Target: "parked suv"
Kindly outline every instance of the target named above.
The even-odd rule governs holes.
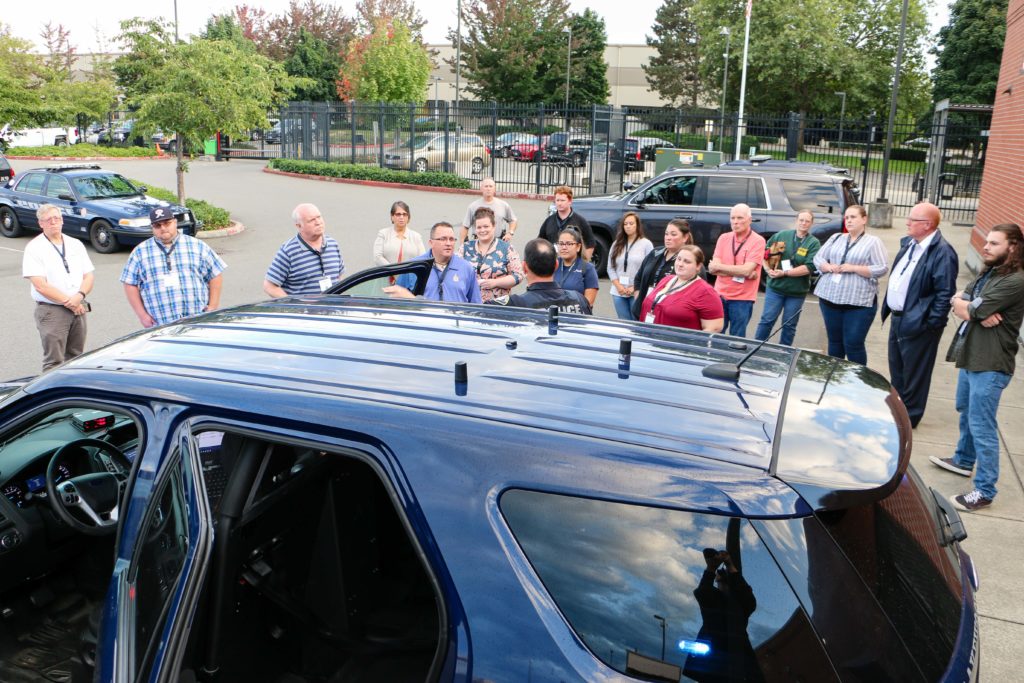
[[[922,482],[909,464],[912,433],[903,404],[884,378],[863,366],[788,347],[768,345],[740,364],[749,341],[669,327],[494,306],[364,297],[398,272],[410,272],[420,292],[433,264],[418,260],[356,275],[327,295],[299,296],[222,310],[138,333],[76,359],[0,397],[0,596],[5,680],[129,681],[666,681],[973,681],[981,665],[973,564],[959,543],[966,537],[955,509]]]
[[[752,229],[766,237],[784,229],[792,228],[798,211],[809,208],[816,215],[812,232],[823,241],[842,228],[842,215],[848,205],[859,203],[856,182],[845,173],[825,171],[780,161],[780,165],[755,166],[751,165],[674,169],[660,175],[635,188],[627,183],[625,192],[613,195],[582,197],[574,200],[573,209],[587,219],[593,229],[598,244],[594,257],[595,265],[605,269],[608,251],[619,221],[626,211],[639,213],[648,237],[657,245],[661,244],[666,224],[675,217],[689,220],[695,242],[709,258],[720,235],[730,229],[729,212],[736,203],[749,203],[753,216]]]
[[[490,151],[479,135],[454,132],[420,133],[400,145],[391,148],[384,156],[384,167],[398,169],[411,169],[418,172],[424,172],[430,170],[444,170],[443,163],[470,162],[471,173],[476,174],[482,173],[483,169],[490,165]]]
[[[556,159],[566,159],[575,166],[582,166],[588,158],[594,141],[589,134],[562,131],[553,133],[549,136],[543,154],[545,160]]]

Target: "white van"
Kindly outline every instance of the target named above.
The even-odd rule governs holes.
[[[59,127],[55,126],[17,130],[10,130],[9,125],[5,125],[0,131],[0,139],[4,139],[9,147],[52,146],[50,145],[62,146],[79,143],[79,130],[74,127]]]

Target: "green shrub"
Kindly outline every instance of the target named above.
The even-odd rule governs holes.
[[[230,215],[227,210],[210,204],[206,201],[190,198],[185,201],[186,207],[192,212],[196,220],[201,222],[199,230],[210,230],[230,226]],[[152,186],[135,179],[130,179],[134,185],[147,187],[146,194],[160,200],[174,204],[178,203],[176,193],[166,189]]]
[[[926,150],[910,148],[896,147],[891,148],[890,159],[893,160],[922,162],[926,161]]]
[[[77,145],[65,146],[21,147],[13,148],[7,152],[7,156],[16,158],[20,156],[59,157],[151,157],[158,156],[154,146],[144,147],[111,147],[87,143],[75,144]]]
[[[492,135],[496,137],[506,133],[519,132],[531,134],[539,134],[548,135],[555,132],[561,131],[564,127],[554,124],[546,124],[541,131],[538,126],[521,126],[499,125],[495,126],[489,123],[479,125],[476,132],[487,142]]]
[[[287,159],[274,159],[269,162],[268,167],[285,172],[331,177],[417,185],[463,189],[471,189],[469,180],[455,174],[439,172],[429,172],[417,173],[387,169],[371,166],[366,166],[341,163]]]
[[[673,143],[676,147],[687,149],[705,150],[708,138],[705,133],[683,133],[677,134],[670,132],[647,129],[630,133],[628,137],[638,138],[645,137],[658,138]],[[741,142],[741,150],[745,154],[751,145],[756,148],[760,146],[758,137],[751,135],[744,135]],[[735,145],[735,138],[728,136],[723,138],[724,149],[728,151],[733,150]],[[711,135],[710,140],[717,148],[718,142],[718,135]],[[770,142],[776,142],[777,138],[771,138]]]

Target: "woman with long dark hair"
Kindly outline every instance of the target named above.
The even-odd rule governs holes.
[[[680,248],[685,245],[694,243],[688,220],[682,219],[672,219],[666,227],[663,240],[663,246],[653,249],[644,259],[634,281],[635,298],[632,304],[632,312],[634,319],[642,319],[640,315],[642,305],[651,287],[658,283],[666,276],[674,272],[674,259]]]
[[[610,251],[607,267],[608,276],[611,281],[611,294],[617,317],[624,320],[635,320],[632,311],[633,297],[635,293],[634,281],[644,259],[654,248],[650,240],[646,238],[640,218],[635,212],[628,212],[623,215]]]
[[[417,258],[426,251],[422,237],[408,226],[411,216],[410,208],[405,202],[397,201],[391,206],[390,215],[392,226],[381,229],[378,233],[373,246],[373,256],[374,264],[379,266],[399,263]]]

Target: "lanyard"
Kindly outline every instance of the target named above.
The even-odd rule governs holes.
[[[635,244],[636,238],[631,242],[627,242],[624,255],[623,271],[628,273],[628,263],[629,253],[633,245]]]
[[[652,311],[666,298],[672,294],[682,291],[692,284],[699,276],[696,276],[679,285],[678,277],[670,284],[666,286],[663,290],[656,295],[652,307]]]
[[[566,226],[574,214],[571,210],[570,212],[563,221],[557,213],[555,213],[556,223],[560,233]]]
[[[498,243],[496,239],[492,240],[491,249],[485,254],[479,250],[479,243],[478,241],[473,244],[474,251],[476,252],[477,258],[477,263],[476,267],[477,275],[481,276],[484,265],[484,261],[486,257],[494,253],[498,250]]]
[[[847,234],[847,244],[844,251],[842,259],[839,265],[845,264],[847,256],[852,247],[858,243],[863,235],[863,234],[855,240],[851,240]]]
[[[903,266],[898,275],[901,276],[905,273],[909,266],[911,265],[917,244],[917,242],[913,241],[907,254],[906,260]]]
[[[663,259],[657,270],[654,280],[655,283],[659,281],[674,268],[675,258],[674,256],[671,258],[667,258]],[[669,254],[666,250],[665,255]]]
[[[573,272],[580,272],[578,265],[581,259],[577,258],[573,264],[566,272],[563,261],[559,263],[559,272],[564,272],[563,276],[559,280],[559,286],[564,289],[564,283]]]
[[[450,260],[441,271],[441,273],[438,279],[438,301],[444,301],[444,290],[443,286],[447,273],[451,265]],[[435,263],[435,270],[437,268]]]
[[[734,264],[738,254],[747,240],[749,239],[749,235],[742,241],[737,245],[736,241],[735,234],[733,234],[733,246]]]
[[[322,247],[320,251],[317,251],[300,236],[297,236],[300,242],[308,251],[317,256],[320,266],[322,275],[326,275],[325,267],[323,257],[324,252],[327,246],[325,238]]]
[[[66,243],[64,243],[62,238],[60,250],[53,242],[50,242],[47,238],[47,240],[58,254],[62,260],[63,266],[67,274],[71,274],[70,273],[69,265],[66,258]]]
[[[167,273],[171,273],[171,257],[177,245],[178,239],[175,240],[169,249],[165,249],[159,240],[155,241],[157,245],[163,253],[165,258],[165,265]]]
[[[798,254],[799,250],[803,248],[803,246],[807,240],[811,236],[810,233],[801,238],[799,242],[796,241],[797,236],[794,232],[794,258],[800,255]]]

